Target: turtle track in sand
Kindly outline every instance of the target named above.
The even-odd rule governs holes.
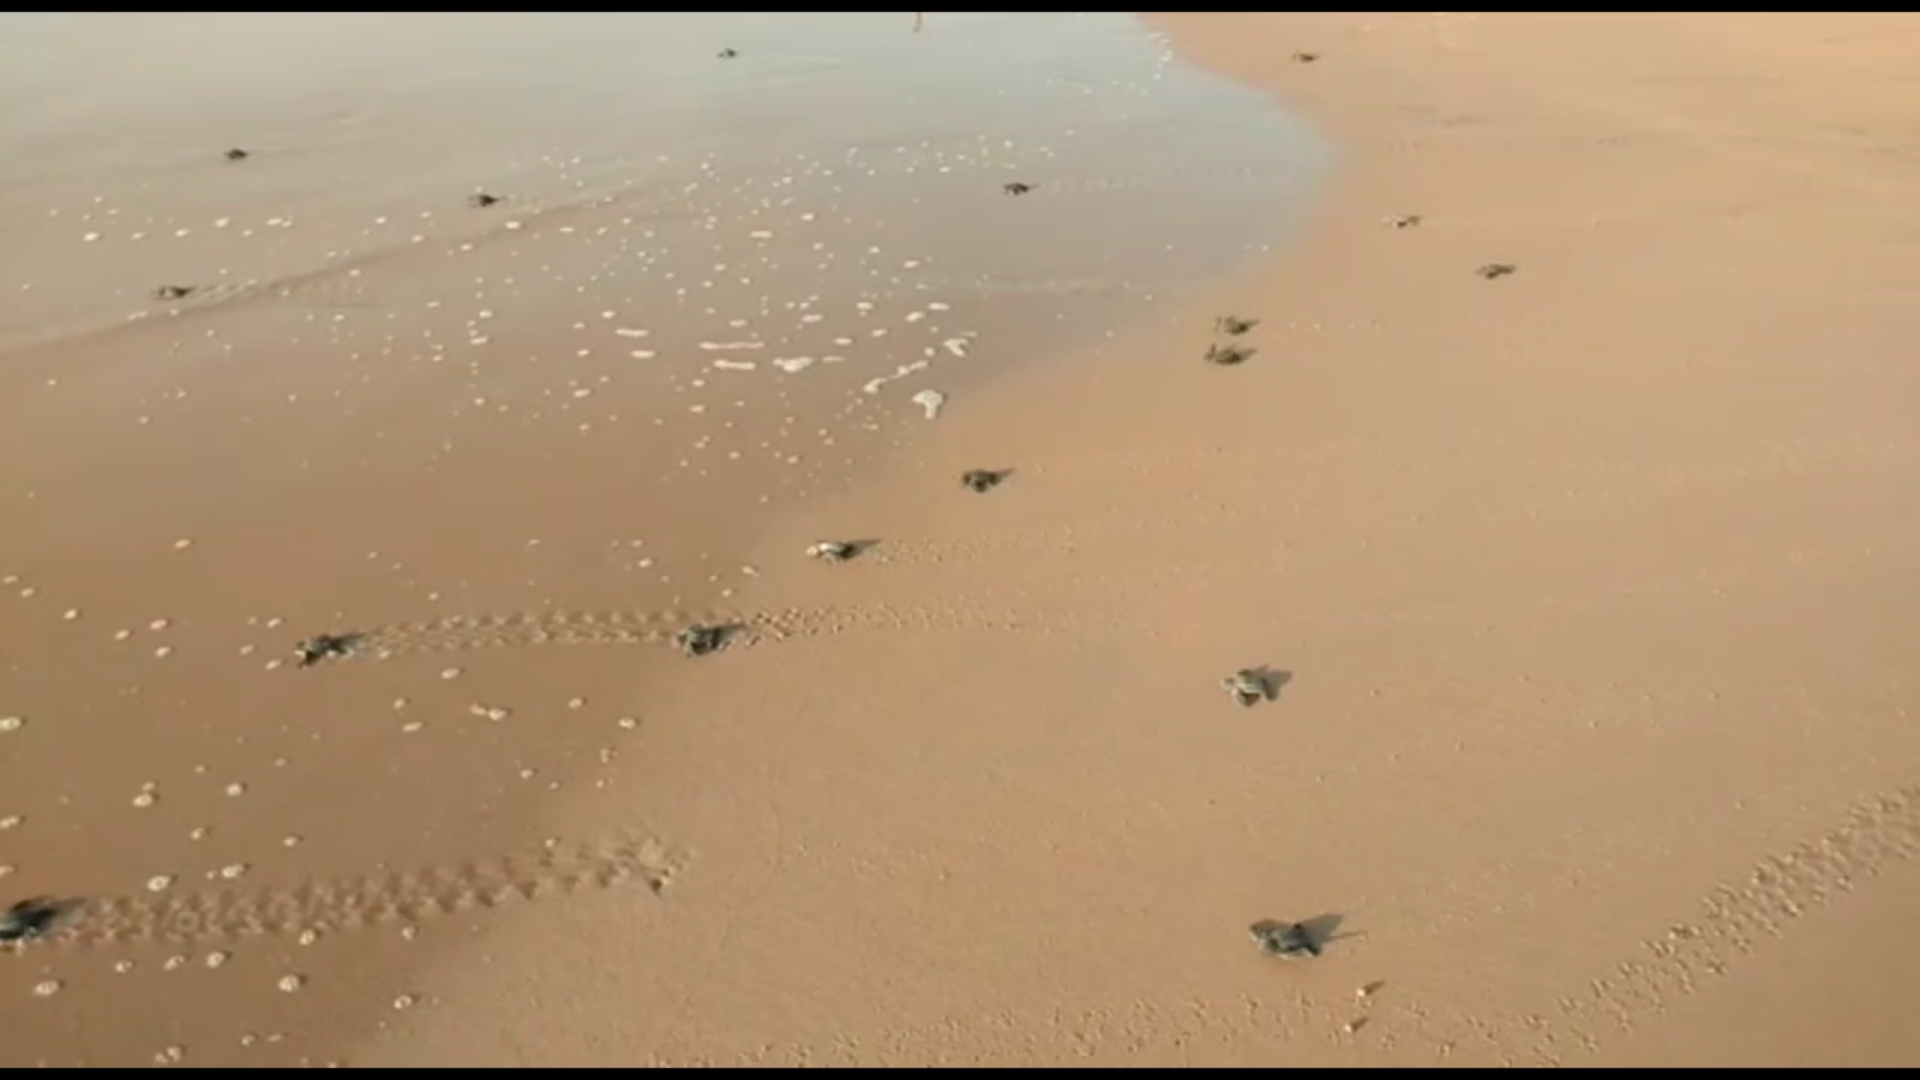
[[[548,849],[411,869],[313,880],[281,888],[207,890],[85,899],[45,941],[45,946],[90,949],[153,942],[191,947],[256,938],[359,930],[382,925],[404,925],[461,913],[490,910],[516,902],[545,900],[639,883],[656,895],[673,879],[682,861],[655,839],[625,839],[594,843],[562,844]]]
[[[1785,936],[1797,921],[1853,891],[1891,867],[1920,857],[1920,784],[1909,784],[1857,802],[1841,821],[1817,837],[1758,861],[1743,882],[1722,884],[1704,896],[1694,917],[1673,923],[1664,934],[1641,941],[1642,956],[1621,961],[1610,974],[1593,979],[1586,989],[1560,998],[1555,1009],[1520,1026],[1536,1035],[1520,1064],[1567,1065],[1575,1052],[1598,1050],[1606,1040],[1634,1029],[1642,1021],[1663,1012],[1674,1000],[1697,993],[1702,984],[1758,950],[1767,941]]]
[[[828,606],[760,612],[714,609],[631,611],[586,611],[564,610],[456,617],[376,626],[361,630],[358,645],[346,659],[398,657],[413,654],[546,645],[675,645],[676,634],[693,625],[729,627],[728,649],[846,633],[950,629],[1018,629],[1028,620],[959,606],[933,609],[913,607],[834,607]]]
[[[1104,1038],[1125,1037],[1131,1053],[1168,1057],[1240,1038],[1252,1023],[1291,1039],[1325,1038],[1358,1016],[1368,1020],[1369,1037],[1434,1066],[1461,1064],[1460,1057],[1488,1058],[1517,1067],[1584,1067],[1592,1054],[1666,1010],[1761,948],[1795,930],[1795,923],[1867,884],[1886,869],[1920,857],[1920,784],[1909,784],[1857,802],[1825,831],[1785,850],[1761,858],[1741,881],[1719,884],[1701,897],[1694,914],[1639,942],[1633,953],[1600,975],[1528,1013],[1474,1014],[1443,1003],[1385,997],[1361,1011],[1344,995],[1277,991],[1263,1000],[1147,999],[1076,1013],[1005,1013],[947,1017],[928,1024],[886,1028],[868,1044],[897,1047],[894,1061],[1003,1064],[993,1048],[1020,1044],[1026,1053],[1075,1054]],[[863,1064],[847,1045],[820,1041],[768,1046],[742,1057],[741,1064]]]

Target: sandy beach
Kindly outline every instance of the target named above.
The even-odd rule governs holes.
[[[0,84],[16,155],[0,179],[0,900],[59,900],[46,932],[0,953],[0,1065],[1894,1066],[1920,1058],[1900,990],[1919,971],[1920,735],[1913,730],[1920,309],[1920,158],[1913,115],[1920,17],[1905,15],[1188,14],[1125,16],[899,16],[842,19],[819,39],[753,21],[575,25],[359,14],[220,26],[281,44],[192,67],[204,96],[112,143],[98,128],[209,38],[187,23],[39,22],[29,29],[126,79],[31,111],[63,72],[22,63]],[[344,87],[443,31],[455,44],[390,103]],[[1248,934],[1263,919],[1308,926],[1318,957],[1265,956]],[[297,640],[352,632],[348,654],[297,667]],[[717,653],[684,657],[675,636],[694,624],[730,628]],[[1241,708],[1220,681],[1258,670],[1267,694]],[[843,564],[806,556],[819,539],[864,542]],[[349,59],[275,76],[330,41]],[[959,482],[971,468],[1006,474],[982,493]]]

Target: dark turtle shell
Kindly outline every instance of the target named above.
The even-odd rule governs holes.
[[[1266,677],[1259,671],[1254,669],[1243,669],[1222,679],[1221,685],[1241,707],[1250,707],[1268,699],[1272,694]]]
[[[1255,350],[1245,346],[1229,344],[1224,346],[1211,344],[1202,358],[1207,362],[1217,366],[1236,366],[1242,364],[1254,354]]]
[[[308,667],[330,658],[348,656],[361,642],[361,635],[352,632],[343,634],[321,634],[303,641],[296,646],[297,666]]]
[[[36,939],[48,933],[71,906],[60,903],[48,897],[36,897],[16,902],[0,914],[0,943],[10,943]]]
[[[1004,470],[971,469],[963,473],[961,479],[962,484],[973,492],[983,493],[997,486],[1005,480],[1009,473]]]
[[[808,546],[808,554],[823,561],[834,562],[843,562],[854,557],[858,550],[857,546],[853,543],[843,541],[823,540]]]
[[[676,637],[676,643],[687,656],[697,658],[710,654],[720,649],[725,642],[726,632],[723,627],[701,624],[696,624],[683,629]]]
[[[1302,924],[1273,920],[1262,920],[1249,925],[1249,935],[1264,955],[1279,957],[1317,957],[1321,954],[1322,946],[1310,929]]]

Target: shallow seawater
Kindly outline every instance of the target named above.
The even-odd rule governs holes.
[[[0,14],[0,349],[113,341],[129,322],[175,319],[165,352],[183,359],[261,347],[401,362],[472,356],[635,361],[726,376],[839,369],[850,390],[897,373],[900,406],[944,365],[981,367],[1102,336],[1141,301],[1211,275],[1276,242],[1316,176],[1322,156],[1309,134],[1256,93],[1174,64],[1166,46],[1130,16],[1108,14],[956,15],[868,14],[76,14]],[[148,294],[167,283],[194,289],[184,301],[162,304]],[[482,210],[466,201],[480,190],[501,200]]]
[[[488,648],[487,628],[532,626],[525,644],[646,645],[690,613],[749,614],[767,600],[758,544],[775,516],[861,476],[859,467],[934,403],[965,410],[971,381],[1113,333],[1144,306],[1280,241],[1322,161],[1315,143],[1261,96],[1184,68],[1133,18],[1116,15],[927,15],[737,15],[0,14],[0,521],[0,661],[8,702],[45,737],[0,762],[1,816],[32,812],[6,842],[11,887],[109,899],[126,911],[193,916],[243,868],[242,896],[305,896],[339,919],[457,910],[414,947],[375,932],[303,940],[257,934],[212,968],[169,943],[55,954],[0,989],[22,1002],[43,978],[71,981],[0,1054],[10,1063],[316,1063],[394,1018],[391,1005],[481,917],[467,881],[562,830],[545,810],[598,789],[616,743],[684,660],[665,649]],[[421,635],[419,652],[324,674],[280,667],[300,637],[386,626]],[[622,822],[642,820],[625,793],[595,806]],[[192,289],[177,301],[149,296],[167,283]],[[292,971],[312,981],[263,994]]]

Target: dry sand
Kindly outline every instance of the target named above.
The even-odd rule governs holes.
[[[1920,897],[1920,738],[1912,733],[1916,331],[1920,331],[1920,163],[1910,111],[1920,19],[1911,16],[1259,15],[1164,16],[1189,55],[1299,104],[1341,147],[1342,169],[1296,248],[1102,350],[1014,372],[950,410],[862,483],[813,492],[737,546],[759,573],[732,595],[691,598],[752,622],[754,644],[691,664],[663,650],[565,648],[657,638],[674,620],[613,611],[496,627],[425,623],[381,637],[399,656],[312,670],[302,689],[223,682],[219,718],[159,709],[171,730],[61,735],[49,716],[108,681],[62,659],[51,623],[6,616],[9,684],[30,724],[6,739],[6,848],[37,890],[126,896],[129,866],[182,867],[185,825],[215,821],[262,886],[101,903],[69,933],[0,964],[6,1062],[481,1064],[1900,1064],[1920,1055],[1898,1003],[1920,945],[1901,918]],[[409,619],[390,582],[481,581],[536,530],[475,531],[453,501],[528,480],[507,449],[379,497],[413,547],[369,561],[366,581],[245,571],[270,544],[283,572],[355,528],[353,491],[280,521],[142,485],[101,486],[90,520],[69,499],[57,519],[88,558],[17,583],[82,607],[85,626],[125,623],[152,574],[225,591],[195,602],[192,644],[140,684],[146,702],[205,701],[212,646],[275,649],[352,601],[389,626]],[[575,599],[601,586],[583,550],[619,525],[615,485],[550,483],[518,512],[575,566],[541,588]],[[1259,956],[1244,929],[1265,917],[1339,920],[1324,957],[1296,965]],[[299,751],[214,736],[237,715],[294,716],[315,734]],[[1261,663],[1291,674],[1275,701],[1241,711],[1215,687],[1223,672]],[[123,810],[147,773],[202,767],[158,792],[167,827],[131,836]],[[1215,314],[1258,317],[1241,367],[1201,364]],[[797,554],[822,534],[882,540],[854,563],[822,567]],[[80,395],[61,399],[68,466],[94,461]],[[462,593],[484,612],[533,603],[499,580]],[[975,497],[953,479],[975,465],[1017,470],[1001,489]],[[518,707],[498,722],[462,710],[490,700]],[[409,714],[432,718],[411,743],[393,733]],[[264,459],[302,436],[250,442]]]

